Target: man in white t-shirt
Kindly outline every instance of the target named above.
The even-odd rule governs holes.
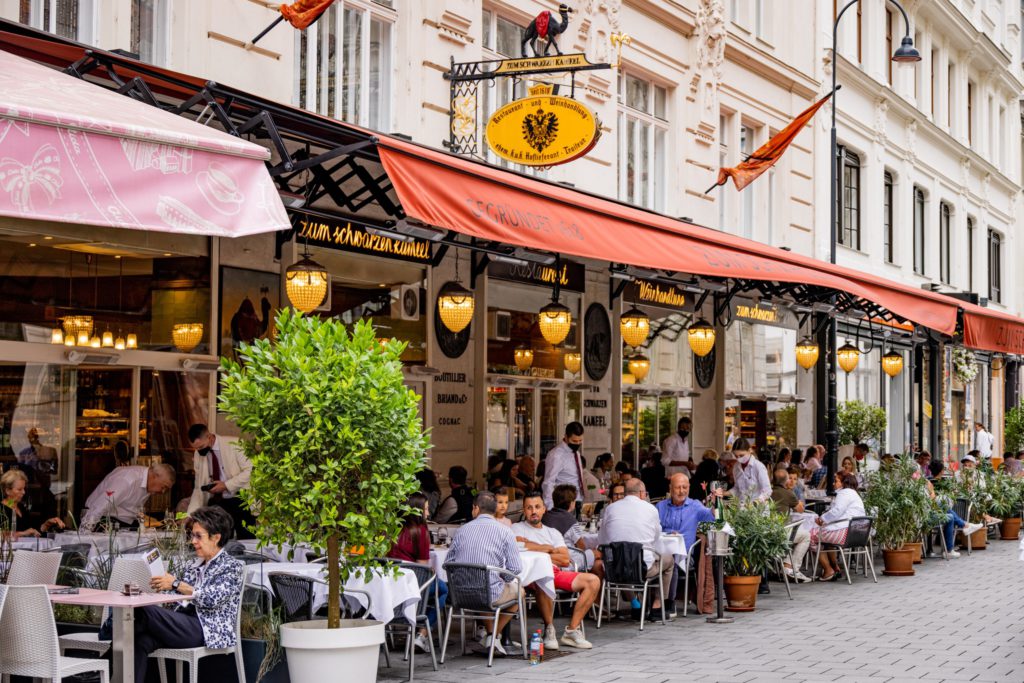
[[[517,541],[525,543],[526,550],[550,554],[554,572],[555,589],[579,594],[570,621],[559,641],[553,623],[553,600],[535,584],[525,587],[534,593],[540,613],[545,624],[544,635],[544,648],[559,649],[559,642],[574,648],[590,649],[593,645],[585,639],[581,627],[583,619],[596,599],[600,588],[600,579],[595,575],[583,572],[565,571],[570,565],[570,556],[562,534],[558,530],[541,524],[546,509],[541,495],[535,493],[527,495],[523,502],[523,521],[511,526]]]
[[[975,422],[975,437],[974,450],[978,450],[980,457],[986,460],[991,459],[993,452],[995,438],[991,432],[987,431],[982,422]]]

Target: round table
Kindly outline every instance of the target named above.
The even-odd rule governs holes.
[[[685,540],[681,534],[671,533],[662,533],[654,545],[654,550],[658,553],[664,555],[672,555],[677,565],[680,569],[685,570],[687,562],[687,550]],[[598,544],[598,533],[589,533],[581,536],[587,549],[596,549]]]
[[[522,569],[519,575],[521,586],[535,585],[551,597],[555,597],[554,578],[554,573],[549,554],[531,551],[520,551],[520,558]],[[447,582],[447,575],[443,566],[449,550],[447,547],[433,547],[430,554],[430,565],[440,580]]]

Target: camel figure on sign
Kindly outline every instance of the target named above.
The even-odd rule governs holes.
[[[552,45],[558,55],[562,55],[555,38],[568,28],[569,16],[574,10],[564,3],[559,5],[558,11],[561,21],[558,21],[553,13],[549,11],[543,11],[534,18],[526,29],[521,46],[522,57],[539,56],[547,56]],[[538,51],[538,41],[546,39],[547,43],[544,48],[543,55]],[[532,55],[528,54],[527,49],[528,45],[532,51]]]

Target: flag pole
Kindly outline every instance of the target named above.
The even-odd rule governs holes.
[[[284,20],[284,15],[279,15],[276,19],[255,37],[246,45],[250,46],[255,45],[258,41],[274,28],[279,23]]]

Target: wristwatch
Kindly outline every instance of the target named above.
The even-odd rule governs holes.
[[[171,589],[176,592],[177,592],[179,587],[181,583],[180,579],[176,579],[172,582],[171,587]]]

